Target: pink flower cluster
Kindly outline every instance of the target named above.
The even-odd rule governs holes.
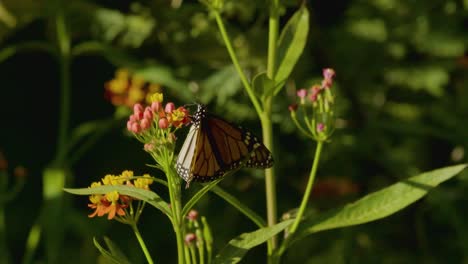
[[[311,102],[316,102],[320,93],[326,89],[328,89],[332,86],[333,82],[333,79],[335,75],[335,71],[334,70],[330,68],[325,68],[327,69],[323,69],[323,75],[324,79],[322,81],[321,85],[317,84],[312,86],[308,91],[304,88],[297,91],[297,95],[300,99],[302,104],[306,103],[305,102],[305,97],[306,99],[307,95]],[[290,111],[292,110],[294,109],[290,109]]]
[[[138,103],[134,105],[133,110],[133,114],[132,114],[127,122],[127,129],[132,132],[135,133],[139,133],[148,129],[151,127],[154,115],[153,112],[152,106],[150,107],[148,106],[144,108],[141,104]]]
[[[178,128],[185,124],[189,123],[190,121],[189,113],[187,109],[183,107],[178,107],[176,110],[174,103],[170,102],[165,105],[164,108],[161,102],[155,101],[151,105],[144,108],[141,104],[135,104],[133,109],[133,113],[127,122],[127,129],[134,133],[140,133],[150,128],[155,117],[158,125],[158,129],[167,129],[171,127]]]

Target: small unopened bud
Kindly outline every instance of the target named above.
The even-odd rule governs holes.
[[[197,238],[195,234],[193,233],[188,233],[185,237],[184,242],[185,240],[186,245],[190,246],[191,245],[192,245],[194,241],[196,241]]]
[[[140,125],[143,130],[144,130],[148,129],[151,125],[151,120],[144,118],[143,120],[142,118]]]
[[[170,102],[166,104],[165,108],[165,112],[168,113],[172,113],[174,111],[175,107],[174,103]]]
[[[288,106],[288,110],[291,112],[296,112],[298,107],[298,105],[296,104],[292,104]]]
[[[148,107],[146,107],[144,113],[144,118],[149,119],[149,120],[153,119],[153,113],[152,108]]]
[[[159,127],[160,129],[164,129],[168,128],[169,124],[168,120],[166,119],[168,118],[161,118],[158,122]]]
[[[144,144],[144,150],[148,152],[150,152],[154,150],[154,144],[152,143],[148,143]]]
[[[198,212],[195,210],[190,210],[188,214],[187,215],[187,219],[191,220],[189,221],[193,221],[197,220],[198,216]]]
[[[143,106],[140,104],[138,103],[134,105],[133,108],[134,114],[139,117],[141,116],[139,115],[142,115],[144,110]]]
[[[151,107],[151,108],[155,113],[160,112],[158,111],[162,108],[162,104],[161,102],[155,101],[156,102],[152,102]]]
[[[323,77],[326,79],[332,79],[334,78],[336,74],[334,70],[330,68],[326,68],[324,69],[323,70]]]
[[[324,131],[325,127],[326,126],[322,123],[318,123],[316,126],[317,133],[318,132],[320,133]]]

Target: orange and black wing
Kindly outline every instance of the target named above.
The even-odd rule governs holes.
[[[179,154],[176,165],[177,171],[182,178],[189,183],[193,180],[202,182],[211,181],[223,176],[227,172],[238,168],[243,165],[250,167],[267,168],[272,166],[273,160],[270,151],[249,131],[234,125],[218,117],[207,114],[204,106],[199,105],[197,110],[193,118],[193,124]]]

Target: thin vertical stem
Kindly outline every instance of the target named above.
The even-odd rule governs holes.
[[[70,77],[70,47],[71,45],[69,35],[66,26],[63,7],[60,7],[57,14],[56,21],[56,30],[59,52],[61,98],[60,103],[60,117],[58,133],[58,139],[56,153],[56,161],[60,166],[64,162],[66,151],[67,140],[69,127],[71,94]]]
[[[273,226],[277,221],[276,191],[276,186],[275,173],[274,168],[270,168],[265,170],[265,190],[266,198],[267,216],[267,220],[268,226]],[[268,149],[272,150],[273,144],[272,125],[270,117],[267,113],[264,113],[263,118],[261,119],[263,139],[263,143]],[[267,243],[268,254],[271,255],[277,244],[277,241],[276,237],[272,237]]]
[[[278,8],[279,4],[278,0],[272,0],[270,8],[269,26],[268,45],[267,73],[267,77],[274,81],[274,76],[276,69],[277,42],[279,29],[279,23]],[[277,221],[276,187],[275,170],[273,167],[265,171],[265,189],[267,213],[267,218],[268,226],[273,226]],[[273,132],[271,118],[272,97],[268,97],[263,101],[264,111],[261,117],[262,130],[263,134],[263,140],[264,144],[268,149],[273,150]],[[273,236],[267,243],[268,256],[271,256],[272,252],[277,246],[277,237]]]
[[[135,223],[131,225],[134,232],[141,247],[145,255],[146,259],[149,264],[153,264],[154,263],[152,258],[149,252],[143,239],[142,238],[140,233],[137,227],[136,223]]]
[[[236,55],[233,48],[229,37],[227,33],[223,22],[219,12],[218,11],[214,11],[216,21],[222,37],[227,49],[231,59],[242,82],[244,87],[246,90],[257,112],[258,116],[262,116],[262,109],[258,100],[254,93],[252,88],[239,63]]]
[[[316,149],[313,163],[306,189],[296,218],[294,222],[289,230],[290,235],[292,236],[297,229],[299,225],[300,221],[301,221],[308,203],[313,185],[315,178],[322,149],[323,143],[322,141],[318,141]]]
[[[279,263],[282,255],[285,251],[288,245],[291,240],[290,239],[294,234],[298,227],[301,221],[308,203],[313,185],[318,167],[318,165],[323,145],[323,141],[318,141],[313,162],[311,170],[305,192],[302,200],[295,220],[288,231],[289,231],[288,239],[284,240],[278,250],[276,250],[274,255],[272,256],[271,263]]]
[[[172,212],[172,223],[174,231],[176,236],[178,257],[178,264],[185,264],[186,256],[184,250],[183,225],[181,217],[181,211],[180,182],[175,182],[178,181],[177,175],[175,175],[173,169],[169,167],[164,169],[166,173],[168,181],[168,187]],[[167,164],[172,164],[169,160]]]

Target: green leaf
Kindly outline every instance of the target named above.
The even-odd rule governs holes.
[[[319,231],[338,228],[366,223],[383,218],[399,211],[426,195],[428,191],[445,181],[453,177],[466,168],[467,164],[462,164],[443,168],[424,173],[401,181],[388,187],[370,194],[354,202],[336,210],[333,210],[314,219],[310,219],[303,222],[297,231],[295,241],[303,237]]]
[[[212,255],[212,251],[213,239],[211,230],[209,225],[206,219],[206,217],[202,216],[201,220],[203,224],[203,237],[205,241],[205,243],[208,259],[208,263],[211,263]]]
[[[120,194],[127,195],[144,201],[148,203],[161,211],[170,217],[171,217],[171,212],[167,202],[164,201],[160,196],[155,193],[151,191],[131,186],[119,185],[113,186],[102,186],[90,188],[84,188],[76,189],[64,188],[64,191],[68,192],[72,194],[82,195],[103,194],[110,193],[108,192],[116,191]]]
[[[130,263],[129,259],[128,258],[122,251],[118,246],[118,245],[113,242],[112,240],[105,236],[104,239],[105,242],[111,254],[124,263]]]
[[[274,79],[276,83],[283,82],[288,78],[304,49],[307,39],[309,24],[309,13],[306,7],[302,6],[291,18],[287,23],[280,36],[278,46],[278,68],[275,74]],[[275,89],[275,94],[279,92],[282,86],[280,86]]]
[[[115,255],[111,252],[107,250],[99,244],[99,243],[96,238],[93,238],[93,242],[96,247],[100,252],[105,259],[108,260],[113,263],[122,264],[130,264],[130,262],[126,259],[125,255],[124,258],[121,258],[117,255]],[[108,244],[109,239],[106,240],[106,244]]]
[[[190,210],[203,196],[205,194],[211,189],[219,183],[222,179],[222,178],[219,179],[214,181],[207,184],[194,195],[191,198],[184,206],[181,214],[182,216],[186,216]]]
[[[274,80],[272,80],[267,76],[266,72],[263,72],[258,74],[253,78],[252,83],[253,89],[255,93],[259,98],[263,100],[265,97],[272,96],[274,92],[275,84]]]
[[[235,197],[228,193],[218,186],[215,186],[212,190],[214,193],[226,201],[242,213],[251,220],[259,227],[264,227],[267,225],[265,221],[265,220],[244,204]]]
[[[287,220],[277,224],[273,226],[259,229],[255,231],[249,233],[245,233],[230,241],[221,251],[216,257],[212,263],[238,263],[243,257],[250,249],[263,243],[283,230],[292,224],[293,220]]]

